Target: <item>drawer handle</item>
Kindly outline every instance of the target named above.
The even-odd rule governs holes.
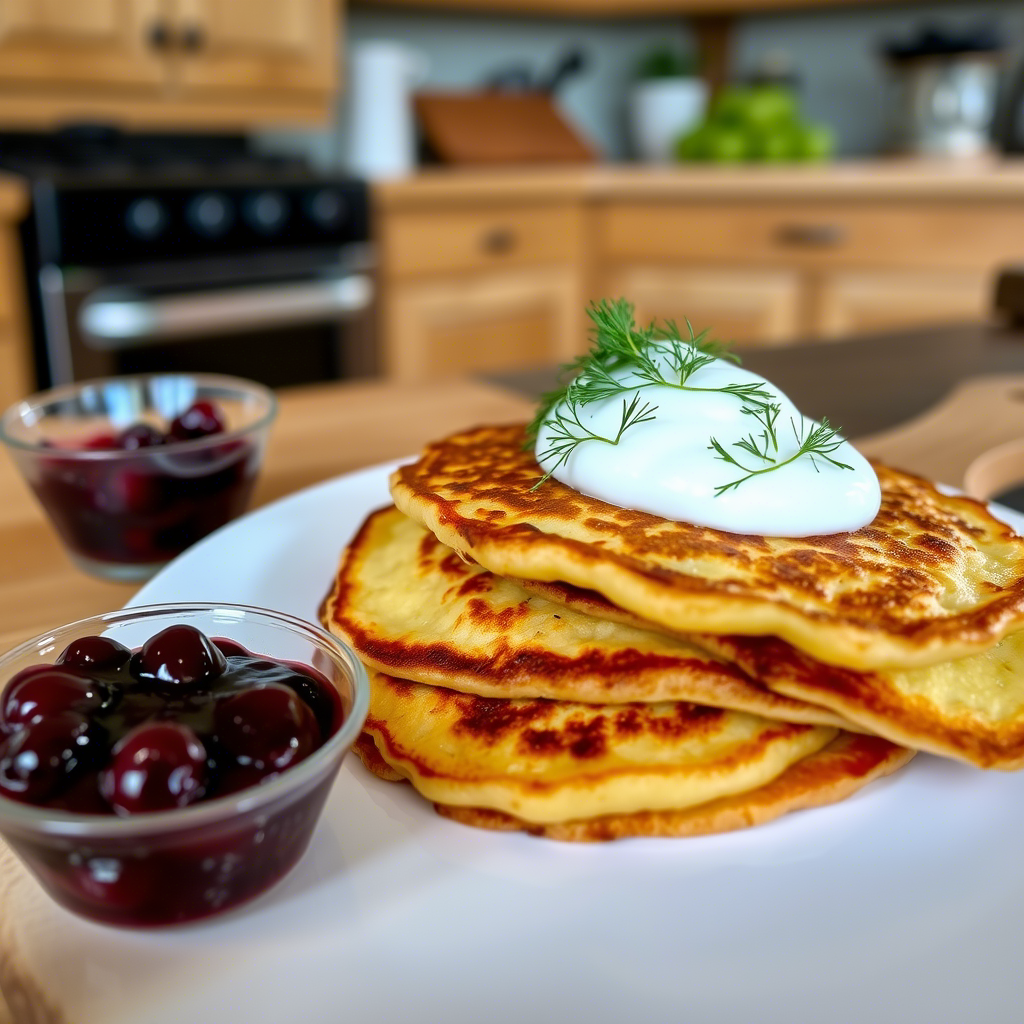
[[[815,247],[830,247],[840,245],[846,240],[847,234],[846,230],[843,226],[835,224],[806,224],[795,223],[782,225],[776,232],[776,238],[779,243],[792,246]]]
[[[517,241],[515,232],[508,228],[500,227],[489,230],[481,236],[481,248],[487,253],[494,255],[500,255],[510,252],[515,246]]]

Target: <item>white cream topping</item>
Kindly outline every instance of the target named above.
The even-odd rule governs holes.
[[[744,400],[736,395],[703,389],[764,381],[727,360],[717,359],[689,375],[686,390],[660,385],[632,388],[619,395],[575,407],[585,430],[606,438],[615,438],[623,418],[623,404],[639,394],[638,409],[646,403],[657,407],[651,420],[627,427],[616,445],[590,439],[581,441],[551,475],[572,488],[615,505],[735,533],[789,537],[800,537],[853,531],[871,522],[880,508],[879,482],[869,463],[845,439],[828,457],[853,468],[839,468],[820,456],[803,455],[784,465],[800,448],[801,441],[818,424],[804,419],[791,401],[769,383],[764,386],[780,409],[775,425],[779,452],[770,451],[774,464],[736,447],[736,443],[751,434],[759,442],[763,426],[744,410]],[[559,459],[548,452],[558,433],[552,427],[553,418],[568,411],[564,403],[552,409],[538,433],[536,453],[546,473]],[[712,436],[743,468],[725,462],[709,447]],[[641,382],[629,368],[611,374],[626,387]],[[716,488],[773,465],[778,467],[749,477],[737,486],[716,494]],[[573,424],[574,434],[583,433]]]

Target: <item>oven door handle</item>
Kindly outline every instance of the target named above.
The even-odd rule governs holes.
[[[152,345],[168,340],[236,333],[247,329],[298,325],[326,319],[342,319],[368,311],[373,299],[373,282],[367,274],[351,274],[321,281],[299,282],[148,298],[97,292],[79,310],[79,325],[91,348],[108,351]]]

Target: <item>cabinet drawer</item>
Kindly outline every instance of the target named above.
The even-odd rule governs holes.
[[[455,271],[468,271],[508,266],[520,266],[579,259],[582,217],[579,208],[555,206],[513,206],[489,209],[416,211],[390,215],[382,218],[382,262],[385,275],[406,276]]]
[[[656,266],[639,264],[622,267],[604,277],[605,294],[628,296],[635,306],[637,322],[674,321],[684,329],[687,319],[696,331],[708,329],[720,340],[745,345],[775,345],[791,342],[804,332],[802,320],[802,275],[797,271],[778,268],[741,269],[721,267],[684,266]]]
[[[1017,203],[878,202],[864,203],[741,203],[627,204],[606,207],[598,217],[597,242],[601,256],[611,259],[665,259],[778,264],[809,267],[903,267],[990,270],[1005,262],[1024,259],[1024,212]]]

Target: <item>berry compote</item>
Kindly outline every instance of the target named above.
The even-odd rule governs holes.
[[[233,437],[211,444],[226,428],[225,416],[214,403],[198,400],[162,428],[147,422],[134,423],[116,432],[107,430],[70,442],[50,443],[51,452],[41,459],[30,483],[71,551],[88,563],[160,566],[198,540],[242,513],[249,502],[260,459],[258,447],[245,438]]]
[[[60,812],[141,820],[155,813],[180,810],[264,785],[308,758],[340,729],[345,713],[338,692],[324,676],[307,666],[255,655],[231,640],[209,637],[191,625],[179,624],[163,629],[133,651],[104,636],[85,636],[70,643],[52,665],[34,665],[17,673],[0,692],[0,797]],[[147,834],[66,849],[42,845],[26,851],[16,835],[8,837],[43,881],[69,908],[103,920],[135,926],[189,920],[232,906],[266,889],[293,865],[305,848],[334,775],[328,775],[300,797],[257,815],[219,816],[184,830],[168,826],[173,842]]]

